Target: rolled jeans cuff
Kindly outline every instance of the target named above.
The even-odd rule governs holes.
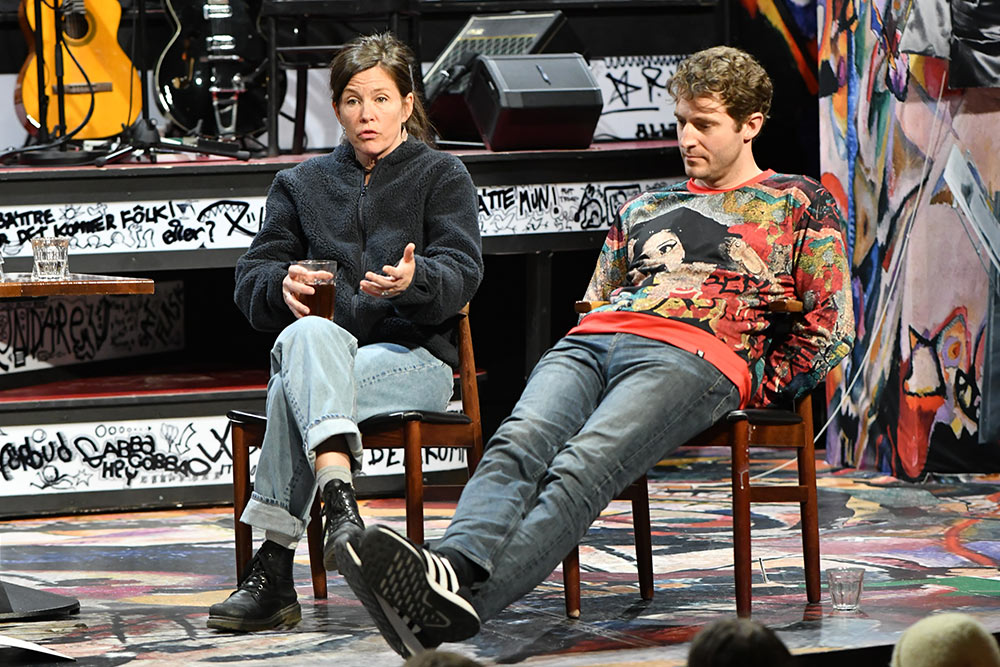
[[[363,453],[360,432],[355,421],[348,417],[334,415],[320,420],[308,428],[306,434],[306,439],[309,462],[314,467],[316,456],[315,449],[324,442],[333,437],[343,436],[347,442],[351,463],[351,471],[356,474],[362,469]]]
[[[298,538],[304,533],[307,524],[290,513],[289,507],[283,507],[264,497],[253,492],[250,499],[241,516],[240,521],[251,526],[266,526],[268,530],[272,530],[278,533]]]

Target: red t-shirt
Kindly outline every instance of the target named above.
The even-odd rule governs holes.
[[[570,330],[567,335],[628,333],[666,343],[700,356],[713,365],[738,388],[741,400],[740,407],[745,407],[751,396],[751,376],[746,361],[730,349],[727,345],[711,334],[691,325],[657,316],[627,311],[604,311],[590,314],[584,317],[580,324]]]

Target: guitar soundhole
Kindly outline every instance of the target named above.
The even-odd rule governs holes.
[[[64,32],[66,37],[70,39],[77,40],[83,39],[89,33],[89,16],[85,14],[69,14],[65,17],[64,26]]]

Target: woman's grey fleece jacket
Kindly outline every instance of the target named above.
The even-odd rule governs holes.
[[[291,262],[301,259],[332,259],[338,261],[335,322],[356,337],[360,346],[381,341],[423,347],[448,364],[458,365],[452,318],[475,294],[483,273],[476,190],[464,165],[453,155],[434,150],[412,136],[377,163],[366,186],[352,147],[344,143],[329,154],[310,159],[277,174],[268,194],[264,222],[248,250],[237,262],[234,299],[255,329],[276,332],[295,320],[283,299],[281,283]],[[358,289],[366,270],[381,273],[383,265],[396,265],[409,241],[415,243],[416,269],[411,285],[400,295],[387,299],[373,298]]]

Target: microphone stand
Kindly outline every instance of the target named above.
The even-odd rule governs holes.
[[[45,88],[44,49],[41,20],[42,0],[34,0],[34,10],[36,29],[34,34],[36,61],[36,68],[38,84],[39,123],[38,140],[40,144],[48,143],[50,137],[47,126],[48,98]],[[57,22],[56,28],[58,32],[59,27]]]
[[[186,152],[236,158],[242,160],[249,160],[250,152],[223,142],[207,140],[198,138],[194,144],[169,142],[162,140],[155,122],[149,115],[149,98],[145,52],[146,44],[145,38],[146,12],[145,0],[137,0],[137,15],[134,38],[139,45],[137,54],[138,61],[137,65],[140,81],[141,111],[140,119],[131,127],[123,131],[126,144],[95,161],[95,165],[99,167],[111,162],[116,162],[135,153],[143,155],[151,162],[156,162],[156,151],[165,152]]]
[[[64,13],[63,4],[60,0],[56,0],[53,6],[54,52],[56,82],[55,87],[58,116],[58,122],[50,135],[48,124],[49,97],[46,91],[42,15],[42,0],[34,0],[34,8],[36,29],[34,33],[38,90],[39,125],[37,136],[39,145],[47,144],[52,139],[66,139],[57,145],[38,150],[25,150],[21,155],[19,161],[23,164],[43,166],[62,166],[89,163],[99,154],[91,151],[68,151],[68,144],[65,108],[64,70],[63,49],[65,43],[63,25]]]

